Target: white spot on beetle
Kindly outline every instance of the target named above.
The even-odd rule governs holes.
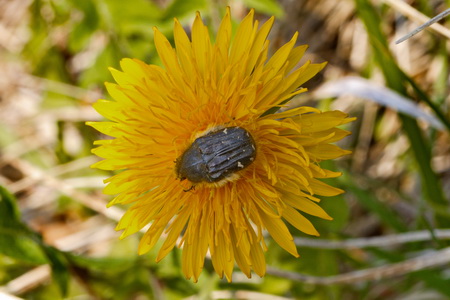
[[[223,131],[223,133],[227,134],[227,129],[226,127]]]
[[[250,161],[253,161],[255,159],[252,157],[251,156]]]
[[[244,168],[244,166],[239,160],[237,163],[237,167],[240,168]]]
[[[255,150],[255,149],[254,145],[251,145],[253,150]]]

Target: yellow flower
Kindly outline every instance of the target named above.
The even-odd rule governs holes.
[[[206,256],[209,252],[215,271],[230,282],[235,263],[249,278],[252,270],[261,277],[265,274],[264,252],[267,248],[263,236],[265,229],[279,245],[294,256],[299,257],[292,237],[283,219],[304,233],[319,236],[318,232],[304,214],[332,219],[317,203],[321,200],[317,196],[333,196],[344,192],[317,179],[336,177],[341,174],[320,168],[319,162],[350,153],[332,144],[349,133],[335,127],[353,120],[340,111],[322,112],[312,107],[301,107],[279,113],[269,113],[294,96],[305,91],[301,86],[326,65],[307,63],[295,68],[308,46],[296,46],[297,33],[269,59],[268,54],[268,34],[274,21],[273,17],[259,27],[252,10],[241,23],[233,40],[229,8],[218,31],[215,43],[211,43],[208,30],[198,13],[193,24],[191,40],[186,34],[179,22],[175,20],[174,30],[175,48],[155,27],[154,32],[155,46],[164,66],[149,65],[135,59],[123,59],[120,64],[123,71],[111,70],[117,84],[105,84],[114,101],[100,100],[93,107],[111,122],[89,122],[90,126],[115,139],[98,140],[93,152],[104,159],[93,166],[105,170],[122,170],[118,174],[106,180],[105,194],[117,195],[108,205],[132,204],[118,224],[117,230],[123,230],[122,238],[137,232],[150,223],[139,245],[139,254],[147,253],[163,235],[164,242],[155,260],[160,261],[177,245],[182,248],[182,271],[186,278],[198,281]]]

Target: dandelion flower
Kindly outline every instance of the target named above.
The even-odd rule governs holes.
[[[161,237],[164,241],[155,260],[160,262],[176,245],[182,249],[182,271],[186,278],[197,281],[203,268],[205,257],[209,254],[216,273],[230,281],[235,263],[250,278],[252,269],[259,277],[265,274],[265,244],[263,232],[268,231],[275,242],[295,257],[299,256],[284,220],[306,234],[318,236],[318,232],[304,215],[310,215],[325,219],[332,219],[317,203],[321,200],[316,196],[334,196],[344,191],[321,182],[321,178],[337,177],[341,174],[324,169],[318,163],[350,153],[332,144],[346,136],[348,132],[335,127],[353,120],[340,111],[323,112],[311,107],[300,107],[278,113],[272,113],[294,96],[307,90],[300,87],[326,65],[307,62],[297,68],[307,46],[296,46],[297,33],[269,59],[267,37],[273,23],[273,17],[260,26],[254,19],[253,9],[241,22],[233,39],[230,13],[228,8],[217,34],[215,42],[211,42],[207,27],[203,24],[199,13],[195,18],[190,39],[176,19],[174,26],[174,48],[159,30],[154,27],[154,42],[164,67],[149,65],[136,59],[122,59],[121,64],[122,71],[110,69],[117,84],[106,83],[108,91],[115,101],[99,100],[93,107],[110,122],[91,122],[87,124],[114,138],[96,141],[95,154],[105,159],[93,166],[105,170],[121,170],[106,181],[105,194],[116,195],[109,205],[131,204],[117,226],[117,230],[123,230],[122,238],[137,232],[150,223],[139,244],[139,253],[143,254],[152,249]]]

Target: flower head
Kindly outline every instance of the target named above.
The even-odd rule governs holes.
[[[147,253],[163,235],[165,240],[155,260],[160,261],[177,245],[182,248],[182,270],[186,278],[197,280],[201,273],[205,257],[209,252],[215,271],[230,280],[235,263],[249,278],[252,270],[261,277],[265,274],[264,242],[263,231],[267,230],[279,245],[294,256],[298,255],[293,239],[283,219],[306,234],[319,235],[305,214],[327,219],[332,219],[317,203],[321,200],[316,196],[333,196],[343,192],[318,180],[338,176],[341,174],[323,169],[318,162],[331,159],[350,153],[331,144],[346,136],[348,132],[335,127],[353,120],[340,111],[322,112],[312,107],[301,107],[278,113],[271,113],[292,97],[307,90],[300,87],[326,65],[308,63],[296,68],[307,46],[296,46],[297,33],[269,59],[268,54],[268,34],[275,19],[270,19],[261,26],[254,19],[253,9],[243,20],[232,40],[230,13],[228,9],[219,28],[215,43],[211,43],[208,31],[198,13],[193,25],[190,39],[176,19],[174,29],[175,48],[155,27],[154,32],[155,46],[164,66],[149,65],[135,59],[122,59],[121,64],[122,72],[111,69],[117,84],[107,84],[107,89],[115,101],[99,100],[93,107],[111,122],[93,122],[88,124],[114,138],[95,142],[99,146],[92,151],[105,159],[94,166],[106,170],[121,170],[118,174],[106,180],[105,193],[117,195],[110,204],[132,204],[118,224],[117,229],[123,231],[122,238],[141,230],[146,224],[151,224],[142,237],[139,247],[139,254]]]

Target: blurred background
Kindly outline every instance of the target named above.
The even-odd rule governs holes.
[[[437,28],[427,30],[396,46],[395,40],[449,7],[450,1],[438,0],[278,0],[129,0],[0,0],[0,221],[0,299],[374,299],[450,299],[450,236],[449,41],[448,20],[442,20]],[[237,270],[231,283],[218,279],[208,260],[198,284],[185,280],[180,271],[180,251],[176,250],[159,264],[154,263],[155,251],[143,256],[137,256],[138,234],[119,241],[114,228],[122,213],[122,207],[105,208],[109,198],[101,193],[104,179],[112,174],[88,168],[98,159],[90,154],[93,141],[100,138],[99,134],[83,123],[102,119],[90,106],[99,98],[109,99],[102,83],[113,80],[107,67],[119,68],[119,61],[126,57],[137,58],[152,64],[161,64],[154,48],[152,27],[157,26],[171,41],[174,16],[189,30],[196,11],[200,11],[212,34],[216,31],[227,5],[231,7],[234,28],[252,7],[256,9],[256,18],[263,21],[275,14],[276,21],[270,36],[272,52],[289,40],[296,31],[300,32],[299,44],[310,44],[309,49],[303,61],[328,62],[326,69],[305,85],[309,92],[293,99],[291,106],[310,105],[324,110],[339,109],[359,119],[345,128],[354,133],[342,141],[341,147],[354,151],[352,155],[326,164],[328,168],[342,171],[344,175],[331,183],[347,191],[343,196],[322,199],[321,205],[335,220],[326,221],[311,217],[322,237],[310,239],[293,228],[301,258],[295,259],[270,240],[266,259],[270,268],[266,277],[248,279]]]

